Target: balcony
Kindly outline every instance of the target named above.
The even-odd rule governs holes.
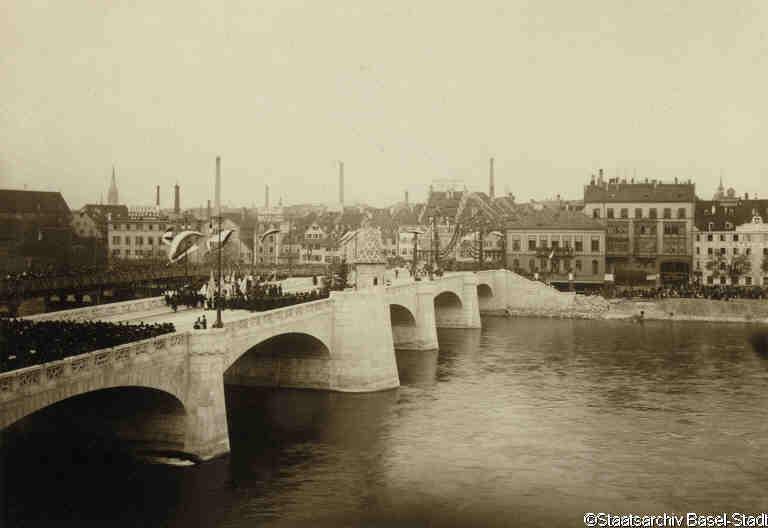
[[[574,248],[570,247],[558,247],[554,248],[550,247],[538,247],[535,249],[536,257],[539,258],[549,258],[550,255],[553,255],[553,258],[557,257],[564,258],[569,257],[573,257],[575,253]]]

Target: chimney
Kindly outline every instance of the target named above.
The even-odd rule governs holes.
[[[490,157],[489,189],[489,196],[491,199],[495,198],[495,193],[494,170],[494,158]]]
[[[603,177],[604,172],[602,168],[600,168],[598,172],[598,182],[601,183],[602,183]]]
[[[156,187],[156,197],[155,204],[158,209],[160,206],[160,187],[158,184]]]
[[[343,161],[339,161],[339,201],[343,209],[344,201],[344,165]]]
[[[177,183],[174,187],[174,213],[179,214],[180,212],[180,187]]]
[[[220,156],[216,156],[216,169],[215,192],[215,205],[217,216],[221,214],[221,165]]]
[[[744,197],[745,200],[749,200],[749,195],[750,194],[746,193],[745,192]]]
[[[409,204],[409,194],[407,190],[406,190],[404,194],[405,198],[405,205],[408,206]]]
[[[269,209],[269,184],[265,185],[265,209]]]

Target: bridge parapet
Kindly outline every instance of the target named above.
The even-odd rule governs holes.
[[[176,363],[182,364],[188,348],[189,332],[178,332],[106,349],[99,350],[59,360],[0,374],[0,429],[24,416],[52,403],[89,390],[119,386],[147,386],[168,392],[183,401],[182,382],[178,379],[159,379],[156,374],[145,379],[145,371],[168,372],[161,365],[172,365],[175,371]]]
[[[165,306],[165,301],[163,297],[148,298],[91,306],[34,315],[24,318],[28,320],[39,321],[66,320],[71,321],[93,321],[113,316],[144,312],[158,309]]]

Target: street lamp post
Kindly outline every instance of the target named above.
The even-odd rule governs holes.
[[[221,312],[221,300],[222,278],[222,245],[221,220],[222,220],[220,212],[217,217],[218,223],[218,279],[216,305],[216,320],[212,327],[215,328],[222,328],[223,324]]]

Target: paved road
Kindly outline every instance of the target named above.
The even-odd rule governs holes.
[[[193,309],[179,309],[178,312],[174,312],[169,308],[164,307],[159,309],[136,313],[118,315],[107,317],[101,320],[113,322],[123,322],[137,324],[141,322],[148,323],[160,323],[169,322],[174,324],[177,331],[193,330],[195,320],[205,314],[208,324],[209,329],[216,320],[216,310],[205,310],[197,308]],[[225,325],[229,322],[242,319],[253,314],[246,310],[224,310],[222,313],[222,319]]]

